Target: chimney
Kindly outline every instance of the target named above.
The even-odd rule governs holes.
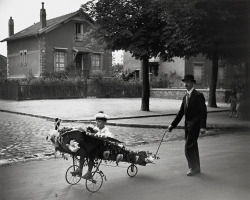
[[[44,2],[42,2],[42,9],[40,9],[40,16],[41,28],[47,27],[46,26],[46,10],[44,8]]]
[[[8,22],[9,32],[9,37],[13,35],[14,35],[14,22],[11,16]]]

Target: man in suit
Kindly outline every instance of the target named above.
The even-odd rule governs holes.
[[[168,128],[168,131],[171,132],[178,124],[181,120],[185,114],[185,154],[188,164],[189,169],[186,176],[192,176],[201,172],[200,167],[200,162],[198,144],[197,140],[200,134],[204,134],[206,131],[206,127],[207,111],[205,101],[203,94],[194,89],[194,85],[196,82],[193,75],[186,75],[182,80],[185,84],[187,90],[187,94],[183,98],[181,106],[179,111],[175,118],[171,124]]]

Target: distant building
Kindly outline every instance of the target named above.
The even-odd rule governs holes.
[[[7,57],[6,57],[2,55],[0,55],[0,80],[2,78],[6,78],[7,76]]]
[[[180,58],[177,57],[173,58],[173,62],[161,62],[159,58],[153,58],[149,60],[149,70],[150,76],[157,76],[167,74],[170,81],[169,87],[175,87],[179,88],[184,86],[181,80],[185,74],[193,74],[197,82],[196,85],[197,88],[208,88],[210,84],[211,76],[212,61],[207,59],[203,56],[200,55],[196,57],[192,57],[188,59]],[[220,88],[230,88],[230,87],[242,84],[242,77],[244,77],[245,71],[245,65],[232,65],[229,63],[219,60],[218,73],[217,87]],[[137,60],[133,57],[128,52],[124,52],[124,71],[133,72],[138,79],[141,75],[141,61]]]
[[[95,26],[94,22],[81,8],[75,12],[71,13],[48,20],[46,18],[46,11],[44,7],[44,3],[42,3],[42,7],[40,11],[40,22],[37,23],[15,34],[14,33],[14,22],[11,16],[9,20],[9,37],[0,42],[7,42],[7,78],[23,78],[31,73],[34,77],[41,77],[46,74],[63,73],[70,77],[81,76],[89,76],[101,73],[108,76],[109,72],[109,68],[112,64],[112,53],[109,51],[105,51],[103,47],[96,45],[87,35],[89,28]]]

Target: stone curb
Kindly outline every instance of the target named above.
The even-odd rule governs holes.
[[[152,125],[138,124],[134,124],[116,123],[107,123],[107,125],[112,126],[128,127],[139,128],[153,128],[162,129],[166,129],[169,127],[165,125]],[[241,125],[234,125],[236,124],[230,125],[223,125],[219,124],[221,125],[208,125],[207,128],[208,130],[215,129],[232,130],[248,130],[250,129],[250,125],[245,125],[247,124]],[[184,126],[178,126],[174,129],[184,129]]]
[[[107,125],[114,126],[126,127],[141,128],[153,128],[162,129],[166,129],[169,127],[166,125],[157,125],[151,124],[153,125],[143,124],[134,124],[122,123],[108,122]],[[233,124],[227,125],[228,124],[223,125],[219,124],[218,125],[212,124],[210,125],[208,125],[207,129],[228,129],[232,130],[245,129],[250,129],[250,124],[238,125]],[[157,115],[150,115],[132,116],[116,118],[111,118],[108,120],[115,120],[128,119],[145,118],[154,117],[169,116],[173,116],[177,114],[159,114]],[[40,115],[37,115],[19,112],[13,111],[4,110],[0,109],[0,112],[4,112],[9,113],[20,115],[35,117],[49,120],[54,121],[54,118]],[[85,123],[89,123],[93,121],[95,121],[95,119],[89,119],[87,120],[62,120],[65,122],[70,122],[74,123],[78,122]],[[230,109],[224,109],[226,110],[208,111],[207,113],[227,112]],[[184,126],[177,126],[176,129],[184,129]]]
[[[12,111],[4,110],[0,109],[0,112],[12,113],[13,114],[21,115],[35,117],[44,119],[53,120],[55,119],[50,117],[39,115],[37,115],[25,113]]]
[[[173,113],[171,114],[164,114],[148,115],[132,116],[125,117],[109,118],[109,120],[113,120],[130,119],[143,118],[156,117],[169,116],[173,116],[177,115]],[[53,120],[54,120],[54,118],[45,116],[32,114],[19,112],[14,111],[4,110],[0,109],[0,112],[5,112],[15,114],[28,116],[40,118],[44,119]],[[86,122],[95,121],[94,117],[93,119],[81,120],[64,120],[62,121],[69,122]],[[209,113],[224,112],[229,111],[229,109],[224,109],[226,110],[211,111],[206,112]]]

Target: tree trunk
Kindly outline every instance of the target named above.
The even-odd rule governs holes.
[[[149,56],[148,58],[147,56],[143,58],[142,63],[142,95],[141,110],[144,111],[149,111],[149,100],[150,94],[149,77]]]
[[[249,79],[250,75],[250,58],[247,58],[246,67],[246,76],[245,85],[244,98],[246,103],[244,107],[244,112],[242,114],[244,115],[244,119],[246,120],[250,120],[250,77]]]
[[[246,63],[245,62],[246,67],[245,82],[246,80],[245,85],[245,91],[248,97],[249,95],[250,97],[250,59],[249,57]]]
[[[216,100],[216,88],[217,84],[218,70],[218,56],[217,51],[214,51],[212,61],[212,69],[210,85],[209,89],[209,93],[208,106],[211,107],[215,107],[215,108],[217,107]]]

